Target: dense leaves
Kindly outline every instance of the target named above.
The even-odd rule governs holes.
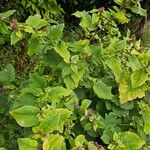
[[[115,0],[116,5],[107,10],[103,9],[94,9],[90,11],[77,11],[72,15],[80,19],[79,28],[80,32],[78,38],[74,38],[73,33],[71,39],[67,39],[69,27],[61,20],[54,20],[50,19],[50,13],[54,15],[57,11],[45,13],[45,11],[48,7],[43,3],[36,4],[36,1],[28,2],[24,1],[23,5],[33,9],[38,14],[33,14],[27,17],[26,21],[20,22],[16,20],[11,22],[11,28],[8,20],[15,11],[11,10],[2,14],[1,21],[6,29],[7,33],[0,30],[2,35],[6,35],[10,38],[9,45],[22,51],[25,50],[34,63],[34,68],[29,74],[24,85],[17,87],[16,83],[17,75],[13,66],[9,64],[0,71],[0,102],[4,107],[0,107],[0,129],[2,129],[0,136],[0,148],[14,149],[9,145],[8,141],[16,143],[14,148],[22,150],[28,149],[31,150],[41,149],[46,150],[64,150],[68,149],[75,150],[96,150],[100,149],[123,150],[149,149],[150,145],[149,141],[150,139],[150,105],[149,100],[150,96],[149,92],[150,76],[149,72],[150,56],[150,52],[149,47],[141,47],[141,41],[133,38],[132,34],[129,29],[124,29],[130,21],[133,12],[142,16],[146,15],[145,10],[141,8],[140,1],[129,0],[125,1]],[[55,0],[51,6],[58,6]],[[12,27],[12,22],[17,28]]]
[[[35,107],[31,106],[24,106],[22,107],[17,109],[11,112],[11,114],[16,120],[20,126],[25,127],[30,127],[35,125],[39,123],[37,116],[37,115],[39,111],[39,109]]]

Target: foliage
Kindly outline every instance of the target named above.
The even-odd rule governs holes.
[[[30,0],[32,1],[24,0],[18,0],[14,1],[6,0],[2,0],[0,3],[1,6],[2,4],[2,9],[7,10],[9,10],[13,8],[17,10],[17,16],[21,21],[23,17],[24,18],[28,17],[28,15],[31,15],[37,13],[42,15],[43,16],[51,17],[52,18],[56,18],[60,17],[60,16],[63,11],[63,10],[57,2],[56,0]]]
[[[65,24],[54,21],[52,22],[46,18],[42,18],[40,14],[36,14],[28,17],[24,23],[12,22],[11,27],[11,31],[6,19],[15,12],[10,10],[1,15],[1,20],[8,31],[7,34],[10,38],[11,45],[14,46],[20,43],[25,39],[27,46],[27,53],[33,60],[38,58],[38,62],[29,76],[28,85],[22,88],[19,94],[15,92],[14,88],[15,71],[14,67],[10,64],[0,72],[0,82],[2,85],[1,89],[7,91],[2,91],[2,100],[0,101],[5,107],[0,109],[0,115],[8,117],[12,122],[5,127],[4,123],[6,118],[2,118],[0,128],[5,129],[0,136],[0,145],[8,149],[12,149],[7,144],[7,140],[13,139],[18,129],[22,133],[17,136],[18,148],[21,150],[27,149],[32,150],[40,149],[47,150],[63,150],[67,149],[78,150],[82,150],[86,149],[93,150],[102,149],[120,150],[149,149],[150,145],[150,127],[149,122],[150,110],[149,99],[150,69],[149,65],[150,61],[150,49],[140,47],[140,40],[133,40],[129,29],[125,35],[121,31],[119,26],[124,25],[130,21],[131,16],[131,12],[125,12],[124,9],[134,12],[141,15],[145,15],[145,11],[141,7],[139,1],[135,1],[129,0],[124,3],[119,0],[114,0],[118,5],[106,10],[77,11],[73,15],[80,19],[80,25],[83,31],[83,36],[77,40],[66,40],[63,33]],[[9,135],[8,139],[5,138]]]

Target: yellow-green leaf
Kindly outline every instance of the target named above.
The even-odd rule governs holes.
[[[32,140],[29,138],[21,138],[17,140],[18,142],[19,150],[37,150],[38,148],[38,142],[34,140]]]
[[[134,71],[131,75],[131,81],[132,87],[136,88],[137,87],[141,86],[145,83],[148,78],[148,74],[144,72],[141,70],[138,70]]]
[[[113,97],[112,93],[111,92],[112,87],[107,85],[103,82],[100,80],[96,82],[95,81],[93,88],[95,93],[99,98],[108,99],[112,99]]]
[[[147,104],[143,103],[144,106],[140,112],[141,115],[142,113],[142,117],[144,122],[144,131],[146,134],[150,134],[150,108]]]
[[[43,144],[43,150],[66,150],[66,146],[64,137],[58,134],[54,135],[53,134],[50,138],[50,139],[45,140]]]
[[[106,60],[106,63],[113,72],[115,76],[116,81],[119,82],[120,78],[121,70],[121,64],[120,60],[116,57],[113,57],[108,60]]]
[[[118,22],[122,24],[130,22],[129,21],[129,20],[125,15],[125,13],[121,12],[116,12],[118,13],[114,13],[113,16]]]
[[[57,53],[63,58],[66,63],[69,63],[70,61],[70,54],[67,48],[67,45],[66,44],[62,42],[63,43],[61,43],[56,46],[54,47],[56,48],[54,48]]]
[[[145,91],[149,88],[145,85],[141,86],[142,87],[133,88],[132,89],[131,84],[124,80],[122,80],[119,84],[119,93],[120,103],[122,103],[122,104],[135,99],[137,98],[141,98],[145,96]]]
[[[23,36],[21,32],[19,31],[15,31],[11,33],[11,45],[17,44],[16,43],[20,40],[21,40]]]
[[[22,107],[17,109],[10,112],[10,113],[15,119],[20,126],[25,127],[31,127],[36,125],[40,122],[39,121],[37,117],[38,113],[39,113],[39,109],[37,107],[31,106],[24,106]]]

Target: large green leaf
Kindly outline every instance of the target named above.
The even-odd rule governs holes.
[[[119,84],[119,93],[120,103],[122,103],[122,104],[135,99],[137,98],[141,98],[145,96],[145,92],[148,88],[148,86],[146,85],[140,86],[142,87],[132,88],[132,87],[130,83],[124,80],[122,80]]]
[[[54,135],[53,134],[50,138],[50,139],[45,140],[45,142],[43,144],[43,150],[66,150],[66,145],[64,137],[58,134]]]
[[[65,88],[61,86],[58,86],[54,87],[49,88],[51,87],[49,87],[46,89],[47,97],[49,100],[49,101],[53,103],[53,102],[57,102],[63,98],[64,97],[68,96],[68,95],[73,91],[69,89],[65,89]]]
[[[49,110],[47,113],[47,115],[45,119],[40,123],[39,128],[41,130],[45,132],[50,132],[50,133],[54,131],[58,131],[62,133],[63,131],[64,124],[68,118],[69,118],[72,113],[72,112],[67,109],[63,109],[59,108],[61,109]]]
[[[60,113],[56,113],[55,111],[51,111],[50,113],[49,111],[49,115],[40,123],[38,130],[39,129],[45,132],[50,132],[50,133],[58,129],[58,127],[60,120]]]
[[[85,29],[87,28],[89,30],[93,30],[95,26],[91,23],[95,23],[93,22],[95,21],[92,22],[92,17],[87,13],[89,12],[84,11],[80,12],[78,11],[73,14],[74,15],[79,18],[81,18],[80,26]]]
[[[144,139],[142,139],[136,134],[132,132],[128,131],[126,132],[122,132],[118,133],[118,137],[119,141],[118,142],[123,145],[124,145],[123,149],[126,150],[132,150],[141,149],[142,147],[145,143],[143,140]]]
[[[103,82],[100,80],[96,82],[95,81],[93,88],[95,93],[99,98],[108,99],[112,99],[113,97],[112,93],[111,92],[112,87],[107,85]]]
[[[113,57],[108,60],[106,60],[106,63],[113,72],[115,76],[117,82],[119,82],[120,78],[121,70],[121,63],[119,59],[115,57]]]
[[[48,32],[48,36],[52,42],[57,43],[61,40],[63,32],[64,26],[64,24],[57,24],[59,25],[55,25],[51,26]]]
[[[27,93],[22,95],[21,95],[14,103],[12,107],[12,110],[16,109],[25,105],[32,106],[36,106],[37,105],[36,102],[37,96],[36,98],[33,94],[29,93]]]
[[[7,83],[12,82],[15,78],[15,71],[14,67],[10,64],[8,64],[0,73],[0,84],[2,82],[3,83]]]
[[[29,138],[21,138],[17,140],[18,142],[19,150],[37,150],[38,148],[38,142],[34,140],[32,140]]]
[[[142,16],[146,16],[147,14],[145,9],[141,8],[141,6],[136,6],[136,5],[132,7],[131,10],[133,12]]]
[[[56,69],[58,65],[62,60],[61,56],[53,49],[50,50],[49,50],[43,55],[41,56],[43,57],[41,61],[42,63],[51,67],[56,67]]]
[[[91,102],[91,100],[85,99],[82,101],[82,105],[81,103],[80,109],[85,110],[86,109],[90,106]]]
[[[74,65],[71,66],[72,72],[71,73],[71,77],[76,85],[77,87],[79,82],[80,81],[81,81],[83,77],[85,70],[84,68],[80,70],[78,70],[78,67]],[[73,66],[74,66],[74,67],[73,68]]]
[[[129,57],[129,63],[127,63],[128,66],[132,68],[133,71],[141,69],[142,66],[141,65],[137,57],[136,56],[133,56]]]
[[[42,45],[38,39],[36,37],[32,36],[28,41],[28,52],[27,52],[29,56],[31,56],[35,54],[41,50],[42,49]]]
[[[144,131],[146,134],[150,134],[150,107],[146,104],[144,103],[142,107],[142,111],[141,109],[140,114],[142,114],[143,119],[144,123]]]
[[[10,112],[10,113],[15,119],[20,126],[25,127],[31,127],[36,125],[40,122],[39,121],[37,117],[38,113],[39,113],[39,109],[37,107],[31,106],[24,106],[22,107],[17,109]]]
[[[16,43],[20,40],[21,40],[23,36],[21,32],[19,31],[15,31],[11,33],[11,45],[17,44]]]
[[[113,16],[118,22],[122,24],[130,22],[129,21],[129,20],[125,15],[125,13],[121,12],[116,12],[118,13],[114,13]]]
[[[41,88],[45,88],[47,85],[47,81],[45,77],[43,76],[41,76],[33,74],[33,75],[30,76],[30,82],[32,85],[32,86]]]
[[[41,16],[38,14],[33,15],[35,16],[28,16],[30,17],[26,20],[26,24],[33,28],[37,28],[38,29],[46,25],[47,24],[45,20],[41,19]]]
[[[82,146],[83,144],[87,142],[87,140],[86,140],[84,135],[80,135],[76,137],[75,142],[75,144],[78,148],[78,146]]]
[[[99,17],[99,14],[95,13],[93,14],[92,15],[92,24],[95,25],[98,23],[100,15]]]
[[[68,89],[73,89],[77,87],[77,86],[73,80],[70,75],[68,75],[63,78],[64,79],[64,83],[65,83]]]
[[[66,63],[69,63],[70,61],[70,53],[69,53],[67,45],[63,42],[54,47],[56,52],[63,58]]]
[[[141,70],[138,70],[134,71],[131,75],[131,81],[132,87],[136,88],[137,87],[142,86],[146,81],[147,79],[148,81],[148,74]]]
[[[9,11],[2,13],[0,19],[2,19],[2,20],[7,18],[13,14],[15,14],[13,13],[17,11],[15,10],[9,10]]]

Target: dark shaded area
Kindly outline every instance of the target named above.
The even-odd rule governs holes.
[[[74,1],[66,0],[61,1],[63,0],[57,0],[58,4],[60,4],[63,9],[65,13],[64,16],[65,20],[67,23],[73,20],[74,18],[71,14],[77,11],[81,11],[85,10],[88,11],[93,9],[94,8],[99,9],[97,8],[103,7],[107,8],[106,9],[112,5],[113,5],[113,0],[91,0],[93,1],[87,0],[78,0]]]

